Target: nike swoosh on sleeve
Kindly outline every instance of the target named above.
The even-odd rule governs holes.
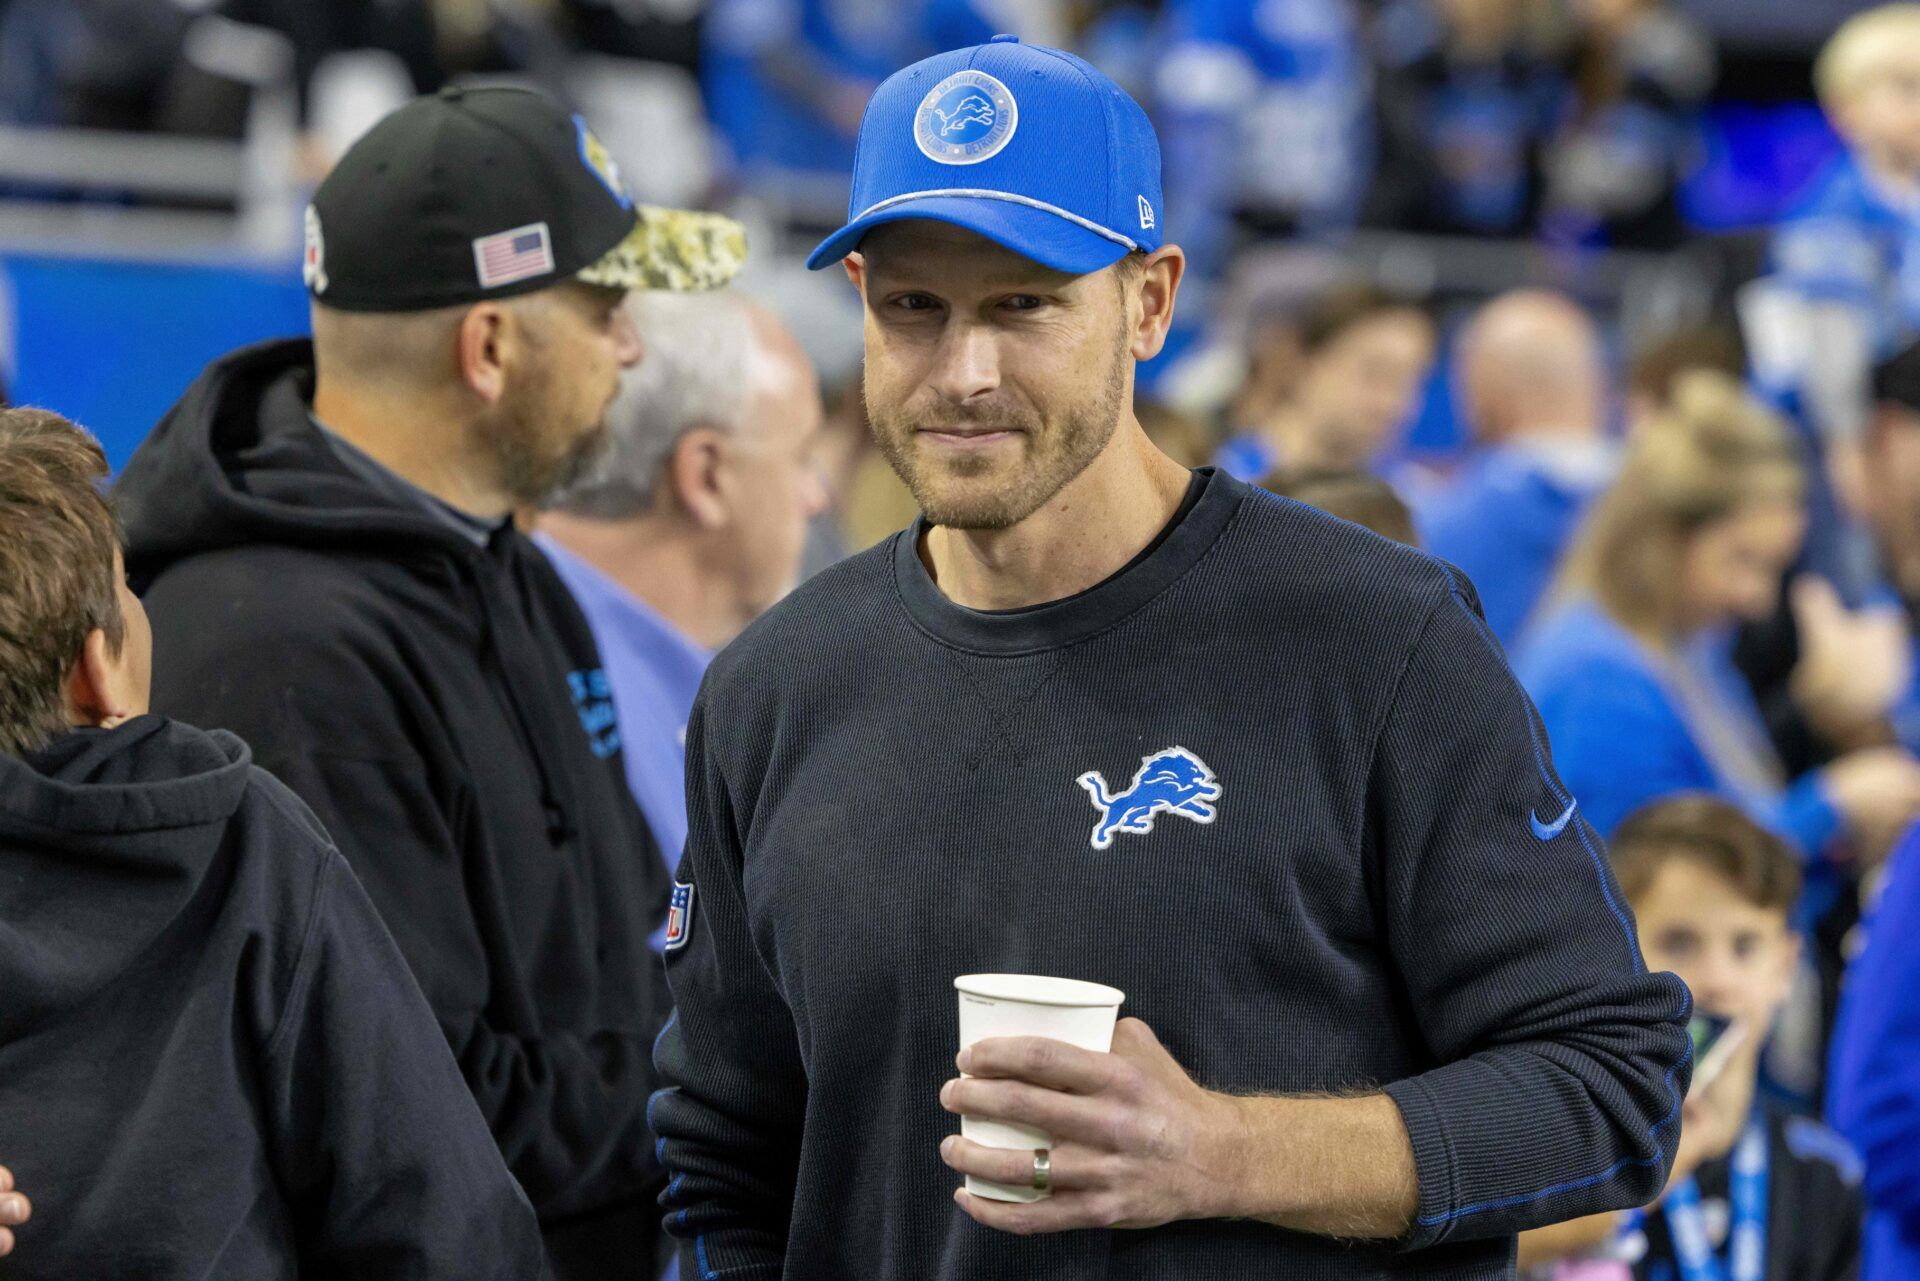
[[[1537,811],[1530,812],[1529,821],[1532,832],[1537,839],[1543,842],[1551,841],[1562,833],[1571,821],[1577,807],[1577,800],[1569,800],[1566,809],[1550,823],[1543,822],[1538,816]]]

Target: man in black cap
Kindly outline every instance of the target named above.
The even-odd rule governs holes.
[[[355,145],[318,191],[307,214],[305,275],[313,300],[313,340],[263,343],[211,365],[135,454],[121,480],[132,575],[154,620],[156,711],[236,731],[319,815],[364,883],[416,974],[507,1161],[540,1214],[553,1267],[562,1278],[644,1275],[656,1252],[658,1171],[645,1118],[652,1042],[669,1010],[665,985],[646,941],[668,905],[664,868],[623,782],[618,725],[590,633],[559,578],[510,518],[576,474],[596,452],[621,368],[641,355],[621,302],[630,288],[703,289],[725,281],[745,256],[740,228],[721,217],[637,207],[608,155],[583,120],[529,90],[447,90],[399,109]]]

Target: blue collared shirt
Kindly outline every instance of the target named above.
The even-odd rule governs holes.
[[[687,833],[684,785],[686,726],[699,685],[712,656],[625,589],[543,532],[533,535],[583,610],[598,646],[618,719],[628,784],[653,833],[670,871],[677,866]]]

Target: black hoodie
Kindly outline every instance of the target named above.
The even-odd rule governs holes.
[[[313,815],[228,736],[145,715],[113,730],[75,730],[30,760],[0,757],[0,1153],[38,1209],[0,1276],[64,1281],[347,1277],[519,1281],[539,1274],[542,1247],[530,1205],[505,1169],[390,935]]]
[[[135,453],[117,488],[129,540],[128,568],[154,622],[156,710],[242,734],[264,764],[315,809],[347,857],[409,960],[502,1151],[541,1215],[555,1269],[564,1278],[644,1273],[659,1232],[651,1201],[661,1181],[645,1119],[652,1042],[670,1007],[662,971],[646,940],[666,912],[667,876],[627,787],[599,661],[586,622],[541,552],[508,526],[481,548],[426,509],[378,491],[342,464],[310,418],[312,351],[304,341],[245,348],[210,367]]]

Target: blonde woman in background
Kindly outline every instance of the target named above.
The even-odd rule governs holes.
[[[1737,625],[1770,616],[1805,533],[1804,473],[1798,448],[1785,427],[1722,374],[1690,374],[1677,385],[1671,406],[1635,437],[1621,475],[1590,512],[1565,562],[1541,622],[1528,634],[1514,664],[1547,726],[1557,767],[1589,822],[1606,834],[1632,809],[1667,792],[1694,790],[1722,794],[1789,839],[1809,862],[1883,850],[1920,809],[1920,762],[1895,747],[1863,747],[1797,779],[1786,777],[1752,693],[1730,657]],[[1825,644],[1811,643],[1795,673],[1794,692],[1809,720],[1842,742],[1885,711],[1883,691],[1850,677]],[[1795,606],[1805,619],[1838,609],[1824,583],[1796,583]]]

